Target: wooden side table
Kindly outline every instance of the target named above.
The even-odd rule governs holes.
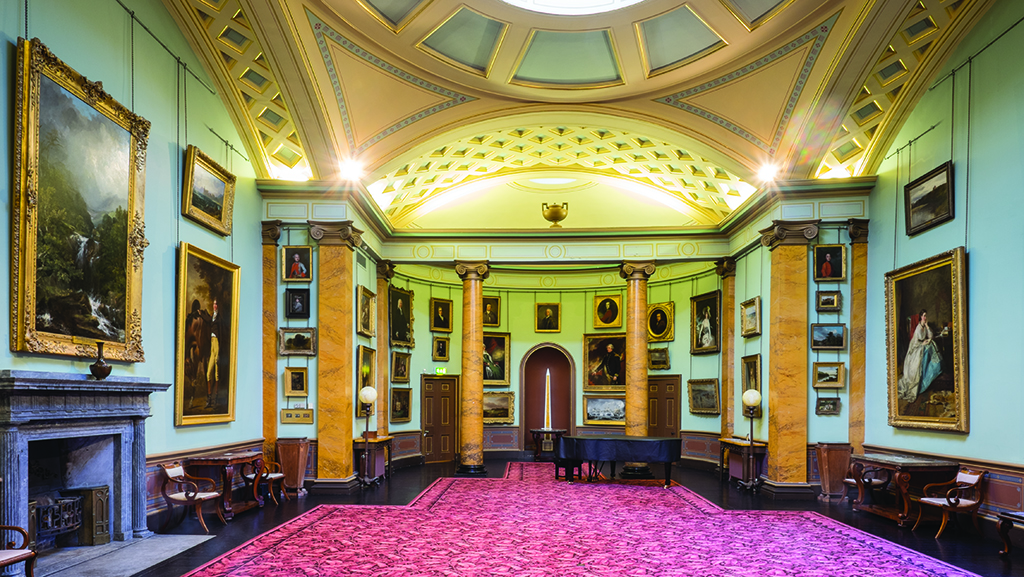
[[[354,456],[358,464],[361,476],[370,479],[375,479],[379,477],[390,478],[392,473],[392,444],[393,436],[385,436],[365,440],[361,437],[354,439]],[[365,466],[366,470],[362,470],[364,466],[363,455],[364,451],[368,451],[366,457]]]
[[[264,503],[262,498],[257,492],[258,483],[253,483],[246,479],[246,494],[251,493],[254,499],[237,503],[232,502],[232,485],[236,468],[240,469],[246,465],[252,466],[253,471],[258,473],[263,467],[263,451],[242,451],[240,452],[228,452],[217,454],[205,455],[189,458],[185,464],[190,467],[214,467],[220,469],[221,487],[221,505],[225,520],[231,520],[235,514],[257,506],[262,507]]]
[[[754,441],[752,444],[745,439],[731,438],[719,438],[720,446],[720,460],[721,480],[726,481],[735,476],[731,474],[733,457],[738,457],[741,461],[740,468],[741,476],[737,477],[741,483],[750,483],[759,477],[763,459],[767,452],[767,444]],[[725,455],[728,450],[729,456],[728,462]],[[753,463],[751,463],[751,455],[753,455]]]
[[[535,448],[534,461],[549,462],[556,461],[554,449],[557,445],[558,441],[567,431],[563,429],[531,429],[530,432],[533,439]],[[549,447],[545,447],[544,435],[551,435]]]

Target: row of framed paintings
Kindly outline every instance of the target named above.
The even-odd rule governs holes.
[[[510,391],[494,392],[487,391],[483,393],[483,424],[513,424],[515,412],[515,393]],[[412,388],[396,388],[391,388],[389,418],[390,422],[395,423],[410,422],[412,413]]]

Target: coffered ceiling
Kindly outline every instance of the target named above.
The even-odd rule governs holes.
[[[669,228],[679,231],[714,231],[766,189],[756,175],[764,165],[773,165],[783,179],[840,178],[873,174],[901,122],[949,52],[993,0],[605,0],[590,3],[605,11],[583,15],[586,3],[542,0],[163,0],[215,80],[248,147],[257,174],[268,179],[337,181],[343,164],[354,161],[365,168],[360,185],[387,232],[501,229],[538,233],[549,225],[540,215],[540,203],[572,199],[563,230]],[[485,208],[501,218],[473,218]]]

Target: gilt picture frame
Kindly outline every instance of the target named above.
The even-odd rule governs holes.
[[[483,309],[483,326],[488,327],[496,327],[500,325],[501,307],[501,296],[495,295],[483,295],[482,299]]]
[[[435,332],[442,332],[449,333],[453,332],[453,320],[452,316],[453,310],[453,301],[449,299],[434,298],[430,298],[429,302],[430,324],[430,331]]]
[[[761,392],[761,354],[754,354],[741,357],[741,363],[742,371],[741,376],[742,392],[752,389]],[[759,404],[754,410],[754,418],[762,418],[762,408]],[[739,405],[743,406],[741,400]]]
[[[278,330],[278,354],[282,356],[316,356],[318,343],[317,340],[317,328],[313,327],[303,328],[298,328],[280,327]]]
[[[815,291],[815,310],[818,312],[841,312],[842,308],[842,293],[839,291]]]
[[[544,333],[556,333],[561,331],[561,303],[536,303],[534,308],[535,332]]]
[[[625,397],[621,395],[585,395],[583,400],[584,424],[600,426],[625,426]]]
[[[841,389],[845,386],[846,378],[846,366],[845,362],[813,362],[812,367],[812,387],[816,389]]]
[[[284,397],[309,397],[308,367],[285,367],[283,378]]]
[[[358,334],[372,339],[376,334],[376,318],[377,314],[376,305],[376,294],[360,284],[358,294],[358,317],[356,330]]]
[[[841,401],[840,397],[817,397],[815,405],[815,415],[839,415],[841,412]]]
[[[391,346],[414,347],[413,324],[414,313],[412,308],[414,295],[413,291],[404,289],[391,285],[388,292],[389,322],[389,341]]]
[[[963,246],[954,249],[897,269],[885,274],[886,316],[886,335],[889,426],[969,433],[969,393],[967,291],[966,252]]]
[[[510,354],[510,333],[485,333],[483,335],[482,374],[483,372],[483,386],[508,386],[510,382],[511,359]]]
[[[482,408],[483,420],[483,424],[513,424],[515,421],[515,393],[512,391],[485,391],[483,394],[483,404]]]
[[[626,333],[597,333],[583,335],[583,355],[586,365],[586,375],[583,385],[584,392],[625,392],[626,344]]]
[[[182,203],[181,214],[186,217],[223,236],[230,236],[232,231],[233,207],[236,177],[194,145],[189,144],[186,149],[185,172],[183,180]]]
[[[281,279],[285,282],[312,282],[313,278],[312,259],[312,246],[307,246],[296,245],[294,246],[283,246],[281,249]]]
[[[844,350],[847,346],[847,326],[843,323],[812,323],[810,326],[810,346],[811,350]]]
[[[674,340],[675,302],[662,302],[648,305],[646,322],[647,330],[647,338],[648,342],[669,342]]]
[[[648,370],[669,370],[671,367],[669,350],[666,346],[665,348],[658,348],[648,349]]]
[[[691,298],[691,354],[712,354],[720,351],[721,329],[721,290],[716,290],[692,297]]]
[[[622,297],[621,294],[611,294],[609,295],[598,295],[594,297],[594,301],[593,324],[595,329],[612,328],[622,328],[623,316],[621,301]]]
[[[445,362],[450,360],[450,337],[446,337],[434,336],[432,344],[432,361],[440,361]]]
[[[740,319],[741,337],[748,338],[761,335],[761,300],[760,295],[740,303]]]
[[[847,257],[846,244],[815,244],[813,248],[813,273],[815,282],[841,282],[846,280]]]
[[[904,186],[905,229],[908,236],[916,235],[954,218],[954,208],[953,165],[952,161],[948,161]]]
[[[372,348],[361,345],[357,347],[358,371],[356,385],[353,387],[354,391],[354,401],[357,417],[366,417],[366,413],[362,410],[363,404],[358,397],[360,390],[366,386],[374,387],[376,383],[376,350]],[[378,398],[378,403],[382,400]],[[372,414],[373,408],[370,409]]]
[[[239,266],[182,241],[178,253],[178,279],[175,378],[175,426],[229,422],[234,420],[235,407],[240,275]]]
[[[10,347],[12,351],[95,359],[99,342],[103,342],[105,359],[134,362],[145,361],[142,343],[142,299],[143,253],[146,246],[144,213],[146,148],[150,123],[113,99],[98,82],[91,82],[60,60],[41,41],[19,39],[15,59],[13,186],[11,197],[11,270]]]
[[[391,381],[397,383],[410,383],[410,368],[411,354],[406,352],[396,351],[392,351],[391,368]]]
[[[403,423],[411,421],[411,414],[412,388],[391,388],[390,411],[390,415],[389,419],[391,423]]]
[[[687,381],[689,402],[689,412],[692,414],[699,414],[718,415],[721,413],[719,380],[716,378],[708,379],[692,379]]]

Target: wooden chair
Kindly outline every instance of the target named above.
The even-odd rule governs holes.
[[[975,529],[981,533],[977,518],[977,513],[983,500],[983,491],[982,482],[987,472],[974,470],[962,466],[955,479],[944,483],[933,483],[924,486],[923,491],[924,495],[919,502],[919,516],[912,530],[916,530],[923,517],[925,506],[939,507],[942,511],[943,516],[940,528],[935,538],[939,538],[947,525],[950,515],[960,512],[971,512]]]
[[[259,472],[259,480],[255,472],[251,471],[246,474],[243,468],[243,475],[248,483],[254,485],[254,493],[260,484],[266,484],[270,495],[276,506],[279,504],[274,486],[274,482],[278,483],[278,489],[284,496],[285,500],[291,500],[283,485],[285,477],[279,464],[268,460],[264,460],[262,468]]]
[[[889,472],[872,469],[865,471],[862,464],[856,463],[850,467],[843,481],[844,487],[841,495],[839,499],[840,503],[847,498],[848,493],[851,488],[856,490],[857,484],[856,479],[858,475],[862,476],[862,480],[869,492],[883,488],[890,482],[891,476]],[[879,478],[877,474],[883,474],[885,477]],[[864,496],[858,496],[858,499],[863,500]],[[850,501],[854,497],[850,494]]]
[[[221,522],[226,524],[221,507],[221,501],[222,493],[215,491],[217,485],[212,479],[188,475],[180,461],[169,464],[160,464],[166,475],[166,479],[161,489],[168,508],[168,517],[160,531],[165,531],[170,527],[173,516],[173,506],[177,503],[186,507],[194,506],[196,513],[205,532],[210,533],[202,514],[202,504],[208,501],[214,501],[216,506],[216,513]],[[198,483],[203,481],[210,483],[211,491],[201,491]]]
[[[8,531],[20,533],[22,537],[22,542],[20,547],[16,547],[14,540],[3,544],[3,549],[0,549],[0,567],[6,567],[25,561],[25,575],[28,577],[33,577],[34,567],[36,556],[36,552],[27,548],[29,540],[27,531],[17,526],[6,526],[0,525],[0,531]]]

